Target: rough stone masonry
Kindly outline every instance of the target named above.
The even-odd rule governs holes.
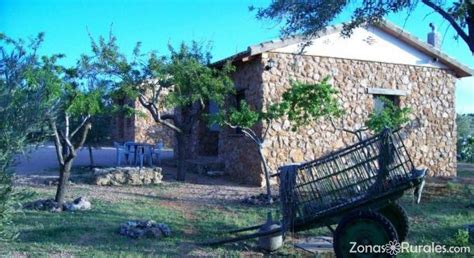
[[[290,79],[311,83],[317,82],[330,75],[332,84],[338,91],[338,99],[346,114],[341,118],[347,128],[358,128],[363,126],[374,106],[373,95],[368,93],[368,88],[379,88],[405,90],[408,94],[399,97],[399,105],[403,107],[407,106],[412,109],[411,117],[412,125],[405,143],[415,165],[419,167],[429,167],[430,175],[443,176],[452,176],[456,174],[456,134],[454,96],[456,78],[452,72],[445,69],[357,60],[271,52],[262,57],[258,57],[251,61],[239,64],[234,75],[234,81],[237,89],[245,89],[246,100],[257,110],[269,103],[278,101],[284,91],[290,87]],[[284,163],[312,160],[326,153],[355,142],[353,135],[334,129],[329,121],[322,119],[301,128],[296,132],[291,132],[289,122],[284,118],[273,123],[264,147],[264,153],[268,160],[270,168],[274,171]],[[262,168],[255,151],[255,146],[242,136],[235,135],[234,130],[226,129],[220,134],[219,156],[225,163],[227,173],[232,177],[243,182],[262,185],[264,182]],[[267,72],[264,67],[270,58],[276,61],[276,66]]]

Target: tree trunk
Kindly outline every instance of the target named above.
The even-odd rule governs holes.
[[[185,177],[186,173],[185,168],[185,138],[185,134],[181,133],[176,133],[177,143],[177,163],[178,161],[177,168],[177,180],[180,181],[185,181]]]
[[[60,166],[60,173],[57,190],[56,193],[55,200],[57,203],[59,208],[62,210],[62,206],[64,202],[66,192],[71,169],[73,160],[71,160]]]
[[[95,164],[93,156],[93,151],[92,146],[88,145],[89,156],[90,162],[90,170],[92,170],[95,166]]]

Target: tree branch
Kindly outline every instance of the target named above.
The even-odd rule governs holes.
[[[465,31],[463,29],[456,21],[452,15],[451,15],[439,6],[437,5],[433,2],[429,0],[422,0],[423,3],[438,13],[450,23],[451,25],[463,40],[468,44],[469,48],[473,51],[474,46],[471,46],[469,42],[469,37]]]
[[[157,122],[155,119],[156,122],[161,124],[173,130],[178,133],[182,133],[183,131],[179,128],[173,124],[161,119],[160,118]]]
[[[263,135],[262,140],[263,141],[265,141],[267,135],[270,127],[273,120],[271,119],[267,119],[269,118],[265,119],[267,122],[267,126]]]
[[[77,152],[84,144],[87,138],[87,136],[92,126],[90,122],[88,122],[84,127],[82,135],[80,140],[74,147],[74,152]]]
[[[165,115],[161,115],[160,118],[162,120],[170,120],[175,121],[176,117],[175,115],[171,114],[163,114]]]
[[[59,134],[59,136],[63,139],[71,153],[68,153],[68,157],[65,160],[65,162],[67,162],[69,157],[71,156],[71,154],[75,156],[74,147],[69,138],[64,135],[60,130],[58,130]]]
[[[80,125],[72,132],[70,137],[73,138],[76,133],[84,126],[91,116],[89,115],[87,115],[82,121]]]
[[[140,104],[148,110],[151,114],[156,123],[159,123],[173,130],[178,133],[182,133],[182,130],[173,124],[168,122],[161,118],[159,112],[156,108],[157,107],[153,107],[152,103],[147,102],[144,96],[142,95],[140,95],[138,99],[139,99]],[[175,119],[173,119],[173,122],[175,122]],[[169,119],[170,119],[170,117],[166,118]]]
[[[70,129],[69,131],[70,126],[69,119],[69,114],[68,116],[67,112],[64,113],[65,117],[65,138],[69,138],[69,133]]]
[[[50,118],[49,123],[54,135],[54,141],[56,152],[57,158],[60,164],[60,165],[64,166],[64,158],[62,154],[62,146],[60,140],[60,136],[59,136],[56,124],[56,122]]]
[[[254,136],[255,134],[251,129],[247,128],[242,128],[242,132],[254,141],[259,147],[260,149],[261,144],[262,144],[260,140],[259,141],[258,137]]]

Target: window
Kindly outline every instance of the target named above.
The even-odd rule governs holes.
[[[382,111],[386,105],[383,99],[386,99],[392,102],[394,105],[399,106],[399,96],[391,95],[373,95],[374,99],[374,112],[378,113]]]
[[[374,112],[378,112],[382,111],[385,105],[385,104],[382,100],[383,98],[387,99],[392,102],[395,106],[400,106],[400,96],[405,96],[409,93],[405,90],[397,89],[375,88],[368,88],[366,93],[374,95],[373,96],[374,102]]]

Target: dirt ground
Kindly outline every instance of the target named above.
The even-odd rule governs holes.
[[[159,204],[176,211],[183,215],[185,221],[194,221],[203,219],[197,215],[204,209],[219,209],[230,215],[233,211],[229,207],[242,202],[244,198],[266,192],[264,188],[242,185],[217,177],[217,178],[189,173],[187,174],[186,183],[176,182],[176,168],[171,166],[163,166],[163,182],[160,188],[127,186],[115,187],[97,186],[80,183],[73,183],[70,187],[67,198],[75,198],[79,194],[86,193],[88,198],[113,203],[127,201],[136,201],[140,203],[146,200],[159,200]],[[461,190],[452,189],[448,182],[474,184],[474,165],[460,163],[458,171],[463,171],[463,177],[430,179],[425,190],[423,206],[428,208],[442,196],[455,196],[454,192],[462,194]],[[51,170],[47,173],[34,173],[18,175],[15,183],[20,186],[29,186],[42,192],[47,190],[50,194],[54,187],[43,183],[55,177],[56,171]],[[189,255],[214,255],[207,249],[202,249],[193,244],[183,243],[176,246],[180,251]],[[199,229],[192,226],[187,226],[183,233],[190,236],[198,234]],[[416,233],[424,231],[414,227],[412,234],[414,243],[424,238]],[[411,214],[416,214],[418,207],[411,207],[408,202],[404,204],[410,209]],[[246,255],[253,256],[262,254],[250,248]],[[310,253],[299,250],[292,253],[305,256]],[[84,168],[78,169],[73,173],[84,173]],[[420,214],[424,216],[430,211],[420,210]],[[416,215],[411,223],[417,226]],[[245,246],[238,245],[238,250],[244,250]],[[454,217],[453,213],[450,209],[447,214]],[[275,187],[272,192],[279,193]],[[447,220],[452,221],[451,216]],[[425,222],[417,224],[425,225]]]
[[[186,184],[177,183],[176,178],[176,168],[169,166],[163,166],[163,187],[173,187],[172,195],[160,197],[169,198],[169,201],[180,205],[190,204],[190,210],[194,205],[204,204],[236,202],[240,202],[245,197],[259,194],[264,192],[264,188],[242,185],[220,178],[216,178],[189,173],[186,176]],[[87,189],[92,198],[98,196],[102,199],[110,201],[139,198],[143,196],[154,197],[154,192],[146,187],[135,187],[131,186],[111,187],[98,186],[86,184],[74,184],[74,170],[72,176],[72,189]],[[16,177],[16,184],[20,186],[46,186],[47,182],[58,176],[49,173],[44,175],[30,174],[32,175],[20,175]]]
[[[163,166],[163,181],[159,187],[135,186],[99,186],[75,182],[74,178],[65,199],[71,199],[84,194],[91,200],[109,203],[145,203],[156,201],[161,207],[176,211],[183,216],[184,221],[194,221],[202,219],[195,214],[201,214],[203,210],[209,209],[214,210],[222,210],[226,216],[234,212],[226,209],[233,209],[240,206],[243,199],[266,192],[264,188],[242,185],[219,178],[212,177],[188,173],[186,176],[186,183],[176,182],[176,168],[169,166]],[[42,195],[45,193],[53,193],[55,186],[44,183],[54,178],[53,173],[49,173],[41,175],[33,173],[30,175],[21,175],[17,176],[15,182],[17,186],[33,189]],[[194,256],[195,255],[215,255],[208,249],[203,249],[193,244],[187,242],[182,244],[177,245],[179,252]],[[184,234],[188,236],[199,234],[199,229],[190,224],[184,228]],[[263,254],[252,250],[247,250],[246,255],[254,256],[255,255],[261,256]],[[84,168],[76,168],[71,174],[84,173]]]

